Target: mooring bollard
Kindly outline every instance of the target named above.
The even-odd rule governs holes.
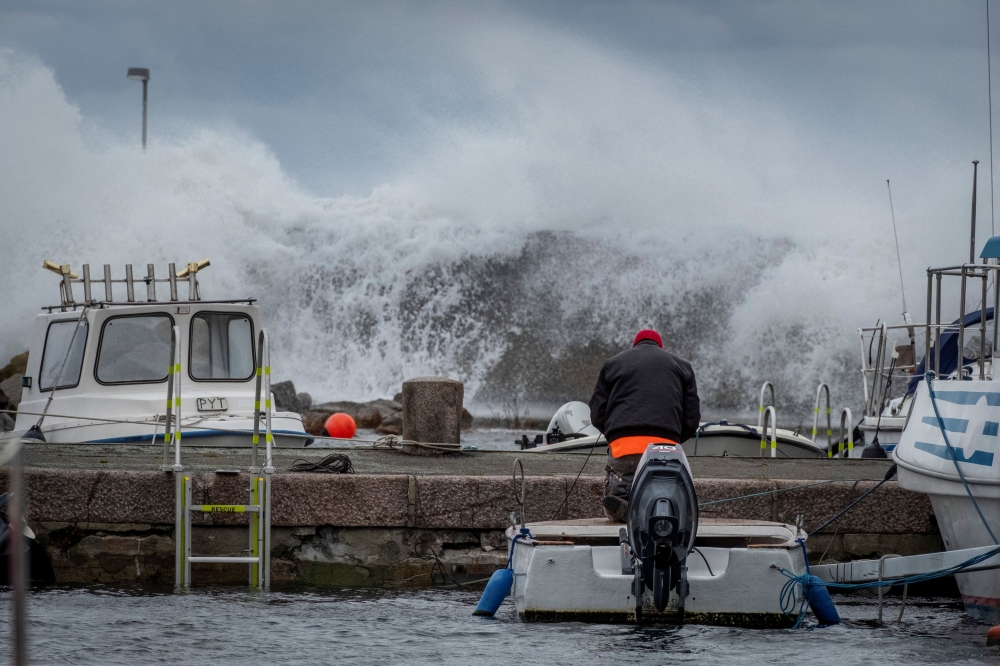
[[[404,440],[435,445],[436,449],[404,444],[403,449],[406,453],[431,455],[460,449],[460,432],[464,393],[463,382],[441,377],[419,377],[404,381],[402,387],[402,436]]]

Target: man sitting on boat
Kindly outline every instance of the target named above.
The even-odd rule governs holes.
[[[694,436],[700,422],[700,403],[693,369],[689,362],[664,349],[661,337],[655,330],[643,329],[636,335],[632,348],[616,355],[606,361],[601,371],[590,404],[592,424],[602,432],[609,443],[609,450],[603,507],[609,519],[626,523],[629,494],[640,458],[650,443],[681,443]]]

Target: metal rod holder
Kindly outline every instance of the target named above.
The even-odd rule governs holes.
[[[84,290],[84,302],[88,304],[92,303],[93,300],[92,295],[90,271],[89,264],[83,264],[82,270]]]
[[[113,302],[113,293],[111,272],[111,268],[110,264],[104,264],[104,275],[105,297],[106,302]]]
[[[147,291],[147,302],[156,302],[155,283],[155,265],[150,263],[151,264],[147,264],[147,275],[145,279]]]
[[[127,302],[131,303],[135,302],[134,287],[133,268],[131,264],[126,264],[126,274]]]

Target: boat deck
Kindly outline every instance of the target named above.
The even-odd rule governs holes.
[[[796,538],[795,527],[778,522],[702,517],[698,524],[697,538],[703,545],[720,540],[741,542],[740,546],[770,546],[788,544]],[[527,523],[527,527],[536,541],[560,541],[569,544],[618,542],[619,532],[626,525],[603,518],[588,518],[582,519]]]

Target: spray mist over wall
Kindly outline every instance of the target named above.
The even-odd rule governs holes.
[[[638,327],[655,326],[673,350],[694,362],[707,415],[754,412],[760,381],[776,383],[780,409],[795,419],[810,414],[816,383],[831,382],[836,405],[860,404],[856,327],[898,317],[898,282],[885,211],[847,203],[848,173],[824,161],[781,115],[761,102],[694,94],[687,84],[581,48],[576,62],[588,72],[585,86],[526,67],[519,89],[484,62],[483,75],[509,107],[508,122],[487,128],[439,127],[431,150],[366,196],[319,197],[297,185],[265,145],[241,133],[194,128],[168,141],[152,137],[145,155],[133,143],[87,133],[87,121],[63,94],[50,68],[17,53],[0,50],[0,197],[0,294],[0,352],[9,356],[24,349],[36,308],[56,300],[57,282],[40,268],[43,258],[93,266],[156,263],[158,267],[210,257],[213,265],[202,277],[205,298],[257,297],[272,338],[275,373],[320,399],[368,399],[393,395],[406,377],[440,373],[465,381],[467,395],[484,410],[509,403],[553,405],[569,399],[588,399],[603,358],[627,347]]]

